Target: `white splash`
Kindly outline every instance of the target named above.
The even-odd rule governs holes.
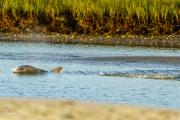
[[[10,70],[14,73],[16,73],[17,72],[17,68],[13,68]]]

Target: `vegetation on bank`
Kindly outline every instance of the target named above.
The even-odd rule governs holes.
[[[128,33],[133,34],[168,34],[175,33],[180,34],[179,30],[180,26],[180,0],[0,0],[0,28],[2,32],[6,32],[11,31],[18,32],[26,30],[28,28],[35,28],[35,26],[46,26],[45,30],[52,32],[56,32],[68,34],[73,32],[87,34],[91,33],[94,34],[98,33],[99,34],[124,34]]]

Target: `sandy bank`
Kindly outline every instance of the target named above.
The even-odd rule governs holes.
[[[42,42],[55,43],[74,44],[85,44],[104,45],[117,45],[132,46],[136,46],[155,47],[176,48],[180,48],[180,36],[178,35],[156,36],[140,36],[124,35],[118,36],[120,35],[112,36],[106,35],[102,36],[98,36],[80,35],[73,35],[75,34],[70,35],[52,34],[34,33],[13,34],[8,34],[0,33],[0,41],[15,41],[34,42]]]
[[[180,120],[180,111],[167,110],[163,109],[147,108],[137,107],[133,107],[121,105],[103,105],[88,103],[82,103],[69,101],[47,100],[19,100],[1,99],[0,102],[0,120]]]

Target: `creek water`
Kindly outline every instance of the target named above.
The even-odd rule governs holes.
[[[152,106],[170,108],[180,108],[180,79],[166,79],[142,77],[142,73],[148,75],[149,70],[151,75],[157,74],[164,75],[167,71],[169,75],[178,75],[180,70],[180,64],[176,64],[155,62],[142,62],[111,60],[92,60],[86,58],[107,57],[134,56],[180,56],[180,50],[176,49],[155,49],[151,48],[129,47],[116,46],[72,45],[40,43],[21,42],[0,42],[0,97],[47,98],[52,98],[74,100],[97,102],[139,105]],[[50,71],[53,67],[62,66],[64,70],[59,74],[55,74],[50,72],[44,75],[18,75],[11,72],[11,69],[21,65],[30,65]],[[141,74],[135,74],[139,70]],[[116,73],[120,74],[123,73],[123,75],[118,76]],[[127,76],[133,74],[136,76]],[[124,71],[128,74],[124,75]]]

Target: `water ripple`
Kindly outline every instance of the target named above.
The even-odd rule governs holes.
[[[66,55],[58,53],[0,53],[0,59],[15,60],[39,60],[54,61],[58,61],[71,60],[75,60],[80,58],[80,56],[76,56],[71,54],[66,54]]]

